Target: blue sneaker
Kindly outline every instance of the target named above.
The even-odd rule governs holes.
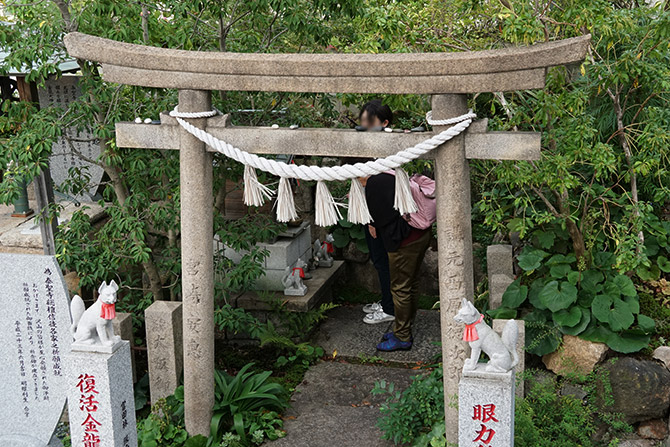
[[[394,333],[395,332],[391,331],[386,333],[382,336],[382,340],[388,340]],[[410,337],[410,342],[413,342],[413,336]]]
[[[391,333],[390,337],[377,345],[377,349],[381,351],[385,351],[389,352],[399,350],[410,350],[412,346],[412,341],[404,342],[397,338]]]

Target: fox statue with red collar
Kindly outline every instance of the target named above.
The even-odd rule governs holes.
[[[85,345],[95,345],[112,346],[120,340],[119,336],[114,335],[112,321],[115,316],[115,312],[116,292],[120,289],[113,279],[109,284],[103,281],[98,290],[99,296],[95,303],[86,310],[83,300],[77,294],[73,297],[70,307],[73,323],[71,327],[71,332],[74,338],[74,343]]]
[[[462,302],[462,307],[454,317],[454,321],[466,324],[463,340],[468,342],[471,348],[471,357],[466,360],[463,370],[468,371],[477,369],[479,357],[482,351],[489,357],[489,362],[485,364],[485,371],[502,373],[510,371],[518,364],[519,360],[516,350],[518,335],[518,327],[516,321],[510,319],[506,324],[500,336],[484,321],[483,317],[471,302],[464,298]]]

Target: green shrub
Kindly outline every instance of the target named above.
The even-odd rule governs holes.
[[[344,217],[338,221],[337,225],[332,227],[332,233],[334,240],[334,246],[337,248],[343,249],[353,242],[358,250],[365,254],[370,253],[367,244],[363,225],[350,223],[346,218],[346,212]]]
[[[631,432],[631,427],[623,422],[620,415],[604,411],[601,407],[612,401],[612,391],[606,371],[598,368],[587,376],[563,378],[560,382],[555,376],[538,375],[537,371],[526,371],[523,376],[529,379],[525,399],[516,399],[515,424],[515,446],[520,447],[594,447],[600,444],[592,437],[600,423],[607,426],[612,445],[616,445],[616,436],[624,432]],[[385,393],[389,395],[378,424],[383,433],[383,438],[391,440],[396,444],[406,444],[416,447],[446,447],[445,433],[442,371],[441,366],[427,375],[415,377],[409,387],[401,392],[396,390],[392,383],[378,382],[372,393]],[[577,385],[584,390],[586,397],[582,400],[570,395],[561,395],[560,390],[564,384]]]
[[[433,425],[440,421],[444,422],[444,403],[442,366],[440,365],[428,374],[413,377],[410,385],[403,391],[396,390],[393,383],[388,383],[384,380],[377,382],[371,393],[376,394],[387,394],[387,399],[381,408],[382,416],[377,425],[382,430],[384,439],[392,440],[395,444],[412,442],[416,438],[432,429]]]
[[[560,344],[563,334],[578,336],[587,340],[605,343],[615,351],[625,353],[637,352],[648,345],[656,324],[653,319],[641,313],[636,286],[628,276],[619,273],[614,267],[616,259],[614,254],[599,251],[593,255],[588,267],[583,263],[578,263],[574,254],[545,251],[555,248],[555,233],[536,231],[534,246],[526,246],[518,257],[518,265],[525,273],[510,285],[503,295],[502,307],[487,312],[494,318],[517,318],[520,311],[526,323],[526,350],[537,355],[544,355],[556,350]]]
[[[137,427],[138,433],[138,447],[179,447],[183,446],[189,436],[184,427],[183,414],[183,387],[180,387],[180,391],[176,397],[173,395],[159,400],[152,407],[151,411],[147,417],[138,421]]]
[[[631,427],[624,422],[620,415],[604,411],[598,405],[612,401],[612,391],[607,372],[598,368],[588,376],[564,378],[560,383],[555,376],[543,377],[532,371],[527,371],[524,375],[530,378],[525,398],[516,402],[515,421],[515,445],[519,447],[569,447],[578,446],[587,447],[605,445],[617,445],[617,435],[624,432],[631,432]],[[583,400],[568,394],[562,396],[559,389],[566,384],[579,385],[587,395]],[[594,436],[599,424],[606,424],[612,442],[596,440]]]

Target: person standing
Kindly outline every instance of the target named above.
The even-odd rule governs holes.
[[[377,236],[382,242],[388,254],[391,287],[395,316],[393,331],[385,334],[382,342],[377,345],[377,349],[383,351],[410,350],[413,342],[412,325],[418,309],[419,272],[426,251],[430,245],[431,233],[430,228],[422,230],[410,226],[394,207],[395,189],[395,176],[387,172],[359,179],[365,188],[366,200]]]
[[[377,235],[375,225],[364,225],[364,231],[371,260],[377,272],[380,284],[381,294],[381,300],[375,303],[367,304],[363,309],[366,314],[363,321],[368,324],[378,324],[395,320],[395,313],[393,300],[391,292],[391,283],[389,261],[387,252],[381,239]],[[392,110],[387,106],[382,104],[382,100],[376,99],[363,104],[359,116],[360,125],[368,129],[385,128],[391,125],[393,118]]]

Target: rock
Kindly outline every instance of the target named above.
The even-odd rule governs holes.
[[[419,287],[421,294],[430,295],[439,295],[438,261],[438,252],[430,248],[426,251],[420,271],[421,283]]]
[[[561,388],[559,393],[563,396],[570,396],[578,400],[582,400],[587,397],[587,393],[581,386],[570,383],[565,383]]]
[[[609,348],[603,343],[598,343],[585,340],[575,336],[565,335],[561,346],[558,351],[543,356],[542,360],[546,367],[553,372],[559,375],[564,375],[570,373],[588,374],[592,372],[596,364],[603,360]]]
[[[628,439],[619,441],[618,447],[656,447],[658,442],[647,439]]]
[[[662,419],[654,419],[652,420],[644,421],[639,424],[637,431],[638,435],[643,438],[648,439],[652,439],[661,440],[665,439],[668,435],[668,425],[666,421]]]
[[[626,422],[632,423],[665,417],[670,406],[670,371],[662,365],[655,361],[647,360],[640,360],[629,357],[620,357],[614,361],[604,364],[603,370],[609,377],[614,405],[605,405],[601,402],[597,403],[605,411],[622,413]],[[599,391],[600,396],[602,392],[602,384]]]
[[[670,369],[670,346],[662,346],[655,349],[652,354],[653,358],[661,361],[665,364],[666,368]]]
[[[356,243],[350,242],[343,250],[342,255],[345,260],[357,263],[365,263],[370,259],[370,255],[368,253],[364,253],[356,247]]]
[[[544,385],[556,380],[556,376],[552,373],[547,371],[541,370],[534,370],[532,376],[525,378],[524,383],[525,396],[527,396],[533,391],[536,386]]]

